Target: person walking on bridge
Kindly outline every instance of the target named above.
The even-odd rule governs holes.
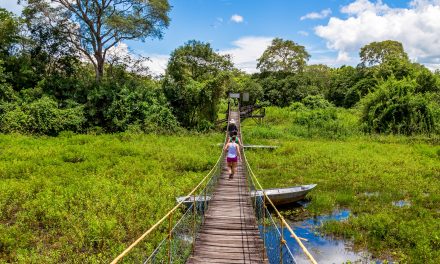
[[[232,179],[235,173],[236,174],[237,172],[237,164],[240,159],[241,161],[241,154],[239,149],[239,145],[236,142],[236,137],[234,134],[232,137],[232,142],[228,142],[224,147],[224,151],[227,151],[227,163],[228,169],[229,179]]]
[[[234,119],[232,119],[229,121],[228,130],[230,137],[232,137],[235,131],[236,133],[238,130]]]

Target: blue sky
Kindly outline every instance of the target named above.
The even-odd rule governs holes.
[[[326,1],[308,0],[169,0],[173,7],[170,13],[171,21],[169,28],[165,30],[163,40],[149,39],[144,42],[127,42],[120,45],[121,52],[131,52],[148,56],[152,59],[149,65],[152,71],[156,73],[163,72],[170,53],[176,48],[193,39],[210,43],[214,50],[232,55],[235,65],[247,72],[255,72],[256,60],[270,43],[271,39],[275,37],[292,40],[301,45],[305,46],[311,57],[309,64],[322,63],[336,67],[344,64],[355,65],[359,62],[358,54],[360,47],[373,41],[392,39],[402,42],[411,59],[424,64],[432,69],[440,69],[440,0],[384,0],[380,1],[366,0],[330,0]],[[15,0],[0,0],[0,5],[19,14]]]

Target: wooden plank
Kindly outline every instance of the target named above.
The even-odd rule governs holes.
[[[230,181],[226,166],[222,168],[222,174],[211,198],[208,209],[205,215],[204,222],[197,236],[194,251],[187,263],[259,263],[268,263],[262,258],[263,242],[259,236],[259,232],[255,217],[247,182],[247,179],[242,166],[239,161],[238,168],[238,172]],[[238,119],[239,112],[231,112],[230,118]],[[238,121],[236,127],[240,127]]]

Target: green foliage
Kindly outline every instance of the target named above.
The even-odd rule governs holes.
[[[13,263],[108,263],[164,215],[169,210],[175,206],[175,197],[187,194],[207,173],[215,163],[220,153],[220,149],[211,146],[224,138],[222,134],[166,136],[124,133],[95,136],[62,132],[58,137],[42,137],[15,135],[0,135],[0,262]],[[135,248],[151,249],[157,241],[165,237],[165,233],[157,232]],[[166,230],[166,226],[161,226],[159,230]],[[142,257],[148,252],[143,250]],[[176,214],[173,220],[179,219]]]
[[[378,84],[376,79],[372,78],[364,77],[366,78],[361,79],[352,87],[348,90],[345,96],[343,105],[345,106],[343,107],[352,107],[358,102],[366,95],[375,90],[377,85]]]
[[[413,134],[424,133],[431,133],[434,129],[436,120],[434,118],[429,101],[421,94],[414,94],[417,86],[416,81],[410,80],[401,80],[389,79],[378,87],[376,91],[366,96],[363,102],[363,114],[361,119],[364,124],[367,131],[383,133]]]
[[[261,144],[257,138],[272,139],[280,139],[313,138],[340,139],[344,139],[353,136],[361,135],[358,123],[358,113],[354,110],[349,110],[334,107],[321,97],[311,97],[306,100],[309,107],[300,102],[291,103],[290,108],[266,107],[266,116],[264,120],[264,125],[257,125],[253,126],[249,123],[243,123],[247,126],[252,127],[245,136],[248,139],[257,144]]]
[[[174,50],[169,61],[163,86],[164,92],[178,121],[186,128],[193,128],[198,127],[200,123],[213,122],[217,119],[218,107],[220,99],[223,95],[230,80],[229,70],[233,67],[229,57],[220,55],[214,52],[208,43],[203,43],[196,41],[189,41],[185,45]],[[202,127],[207,127],[203,124]]]
[[[176,119],[172,114],[169,108],[166,108],[165,99],[154,83],[150,81],[146,81],[138,86],[131,86],[131,90],[128,86],[123,86],[114,97],[110,105],[104,113],[104,118],[110,123],[113,130],[118,131],[125,131],[131,124],[140,124],[145,132],[172,132],[176,130],[178,126]]]
[[[336,108],[328,106],[324,106],[324,108],[321,108],[297,110],[293,122],[293,126],[289,127],[289,132],[301,137],[319,137],[336,139],[337,138],[346,138],[346,137],[357,133],[357,129],[353,127],[350,119],[347,120],[345,116]]]
[[[1,115],[0,130],[7,133],[11,132],[15,132],[39,134],[56,135],[60,132],[65,130],[76,131],[81,131],[83,125],[85,121],[82,105],[65,109],[60,109],[55,101],[47,97],[43,97],[28,104],[17,105],[9,105],[7,110]]]
[[[440,225],[438,207],[440,200],[439,155],[438,136],[433,138],[384,135],[363,135],[353,130],[358,126],[356,114],[353,109],[336,108],[336,119],[332,108],[311,110],[299,103],[293,103],[294,111],[284,108],[268,107],[265,126],[256,125],[251,120],[242,122],[243,143],[275,145],[280,147],[273,151],[246,151],[246,155],[254,171],[264,188],[277,188],[315,183],[317,187],[309,194],[310,202],[305,209],[312,215],[319,215],[343,208],[351,211],[351,215],[346,221],[325,223],[322,230],[325,234],[341,236],[354,243],[354,248],[361,247],[365,248],[379,259],[389,258],[400,263],[437,263],[440,258],[439,235]],[[296,119],[307,123],[309,118],[323,125],[313,137],[298,133],[303,126],[290,124]],[[343,137],[329,137],[325,132],[335,119],[348,127],[351,132]],[[400,200],[408,201],[411,206],[397,207],[392,204]]]
[[[249,101],[247,102],[242,101],[240,104],[243,105],[252,105],[263,99],[264,92],[262,86],[258,83],[256,78],[252,78],[252,76],[245,74],[241,72],[236,72],[238,73],[234,73],[228,92],[241,93],[245,93],[245,92],[249,93]]]
[[[322,109],[327,108],[332,106],[332,104],[325,99],[322,95],[319,95],[315,96],[308,96],[303,99],[302,100],[303,105],[310,109]]]
[[[374,67],[375,74],[376,78],[383,79],[381,80],[386,80],[389,78],[395,78],[399,80],[410,77],[413,77],[415,74],[415,69],[414,65],[409,62],[408,60],[404,60],[396,58],[391,58],[384,63],[383,63]]]
[[[0,58],[0,103],[8,102],[13,101],[17,99],[17,95],[10,84],[7,81],[7,77],[4,71],[3,62]]]
[[[287,75],[283,73],[266,73],[259,76],[258,81],[262,87],[264,92],[264,100],[271,103],[272,105],[286,107],[292,102],[296,88],[295,76],[291,74]]]
[[[395,60],[393,59],[402,60],[408,60],[408,56],[404,50],[402,45],[399,41],[387,40],[385,41],[377,42],[373,42],[369,44],[362,47],[359,54],[363,65],[369,65],[369,66],[386,62],[389,60]]]
[[[295,100],[300,100],[308,95],[324,95],[328,94],[328,90],[330,85],[330,78],[332,73],[330,67],[320,64],[315,65],[309,65],[305,67],[303,72],[298,73],[296,77],[298,86],[295,98]]]
[[[338,106],[344,106],[346,96],[350,90],[358,81],[358,73],[355,67],[348,66],[341,66],[343,67],[333,70],[330,81],[330,85],[329,92],[327,96],[329,101]]]
[[[440,91],[440,80],[439,76],[434,75],[430,70],[425,67],[421,65],[419,65],[418,69],[415,74],[415,79],[417,83],[417,86],[415,90],[416,93],[439,93]]]
[[[310,56],[305,49],[305,47],[298,44],[290,40],[284,40],[280,38],[276,38],[272,40],[271,45],[267,48],[259,59],[258,58],[257,68],[259,68],[261,72],[277,72],[292,73],[301,72],[304,68],[308,59],[310,58]]]
[[[0,8],[0,59],[7,55],[11,52],[12,47],[19,39],[19,28],[20,24],[18,19],[10,12],[3,8]]]
[[[43,15],[52,17],[50,22],[63,29],[71,43],[75,48],[85,56],[93,66],[97,81],[100,81],[104,74],[105,62],[108,51],[122,41],[137,39],[144,40],[148,37],[154,37],[161,38],[163,29],[169,26],[169,20],[168,13],[171,8],[167,0],[143,1],[131,0],[110,2],[100,2],[80,1],[75,3],[68,1],[56,0],[52,1],[44,0],[28,0],[28,5],[25,12],[33,18],[37,18]],[[56,6],[52,5],[51,2],[55,2]]]

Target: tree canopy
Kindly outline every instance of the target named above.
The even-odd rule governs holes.
[[[305,49],[305,47],[298,44],[290,40],[284,40],[280,38],[276,38],[272,40],[271,45],[267,48],[259,59],[258,58],[257,68],[259,68],[261,72],[277,72],[294,73],[302,71],[310,57],[309,53]]]
[[[232,69],[232,63],[229,56],[225,55],[220,55],[214,52],[209,43],[204,43],[192,40],[173,51],[169,60],[164,81],[164,91],[173,109],[173,111],[181,124],[186,127],[203,126],[203,123],[215,121],[217,117],[218,103],[220,99],[224,94],[229,78],[228,72]]]
[[[408,56],[404,50],[403,46],[400,42],[392,40],[387,40],[385,41],[377,42],[373,42],[362,47],[359,54],[361,59],[362,65],[366,66],[370,66],[379,64],[383,63],[392,59],[404,60],[408,60]]]
[[[121,41],[136,39],[144,40],[148,37],[162,37],[162,30],[169,26],[169,20],[168,13],[170,10],[170,6],[167,0],[152,0],[148,1],[130,0],[104,0],[100,1],[82,0],[37,0],[27,0],[29,7],[34,9],[43,14],[50,25],[57,26],[67,35],[69,40],[94,66],[96,79],[100,80],[104,73],[104,65],[107,53],[113,47]],[[49,3],[55,3],[55,6]]]

